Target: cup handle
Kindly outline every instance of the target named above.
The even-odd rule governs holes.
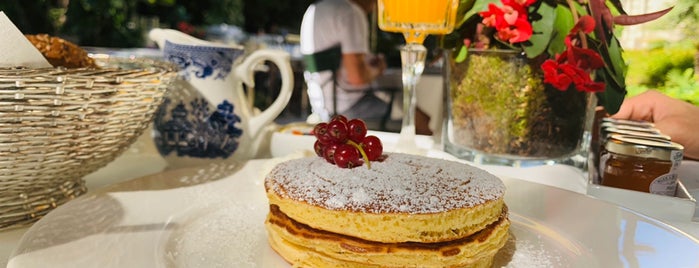
[[[257,115],[254,115],[250,110],[248,117],[248,132],[251,137],[255,137],[262,128],[274,120],[283,110],[287,106],[292,94],[294,82],[293,71],[291,67],[289,53],[279,50],[265,49],[255,51],[245,58],[245,59],[234,71],[235,75],[249,87],[254,87],[254,65],[268,60],[274,63],[280,69],[282,83],[279,94],[269,107]],[[242,87],[237,87],[236,93],[239,100],[246,100]],[[247,103],[243,106],[249,107]]]

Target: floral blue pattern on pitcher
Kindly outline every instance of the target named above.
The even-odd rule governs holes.
[[[174,152],[179,156],[187,156],[207,158],[227,158],[235,152],[239,145],[239,139],[244,131],[236,125],[242,119],[234,113],[234,105],[226,100],[219,104],[213,113],[209,113],[209,104],[204,98],[197,98],[186,104],[181,101],[174,106],[170,105],[173,100],[166,98],[163,105],[158,109],[154,126],[160,133],[155,139],[155,143],[158,150],[163,156]],[[164,120],[168,112],[170,120]],[[166,107],[173,107],[170,111]]]
[[[210,47],[181,45],[166,41],[165,46],[165,59],[170,62],[176,64],[180,69],[179,75],[185,80],[200,79],[219,79],[224,80],[231,72],[235,59],[242,55],[244,51],[239,49],[223,47]]]
[[[172,167],[197,165],[213,159],[230,159],[244,160],[256,157],[265,137],[262,130],[272,122],[281,112],[289,101],[293,87],[293,74],[288,53],[266,49],[256,50],[243,57],[245,51],[242,46],[213,43],[191,37],[170,29],[152,29],[149,36],[160,45],[165,60],[177,65],[180,69],[178,77],[169,89],[164,101],[155,115],[153,127],[154,142],[159,152]],[[282,83],[279,96],[267,109],[259,113],[253,113],[253,106],[249,103],[244,89],[254,90],[254,74],[256,65],[264,63],[270,61],[279,67]]]

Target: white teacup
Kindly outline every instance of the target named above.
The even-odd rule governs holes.
[[[165,99],[155,116],[153,128],[155,145],[171,167],[198,165],[215,160],[235,159],[244,160],[253,158],[258,154],[258,150],[269,137],[264,130],[282,111],[289,102],[293,87],[293,76],[288,53],[280,50],[264,49],[254,51],[245,57],[243,47],[198,42],[180,43],[164,40],[162,48],[165,60],[180,66],[179,77],[167,94]],[[254,73],[256,65],[268,61],[277,65],[281,74],[281,88],[278,97],[267,109],[258,113],[253,112],[254,107],[249,101],[245,93],[243,83],[250,91],[254,86]],[[172,38],[181,42],[186,39]]]

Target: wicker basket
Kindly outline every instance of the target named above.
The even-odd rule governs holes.
[[[101,68],[66,69],[59,68],[32,69],[28,68],[0,68],[0,230],[21,226],[35,221],[59,205],[86,192],[83,177],[112,161],[140,136],[150,122],[155,111],[161,102],[168,85],[176,76],[175,69],[167,63],[143,59],[127,59],[108,58],[97,60]]]

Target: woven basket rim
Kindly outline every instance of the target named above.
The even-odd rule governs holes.
[[[177,76],[177,68],[171,63],[153,59],[112,57],[95,59],[100,68],[59,68],[0,67],[0,163],[4,164],[0,172],[0,200],[4,201],[0,208],[0,231],[33,222],[59,205],[85,193],[82,177],[106,165],[127,149],[146,129],[162,100],[169,85]]]
[[[175,64],[163,60],[148,58],[103,57],[96,57],[95,60],[97,67],[68,68],[62,67],[55,67],[33,68],[24,66],[6,67],[0,67],[0,81],[25,77],[52,76],[68,79],[109,79],[107,81],[112,81],[117,78],[124,79],[138,79],[143,76],[150,75],[173,73],[174,76],[178,68]]]

